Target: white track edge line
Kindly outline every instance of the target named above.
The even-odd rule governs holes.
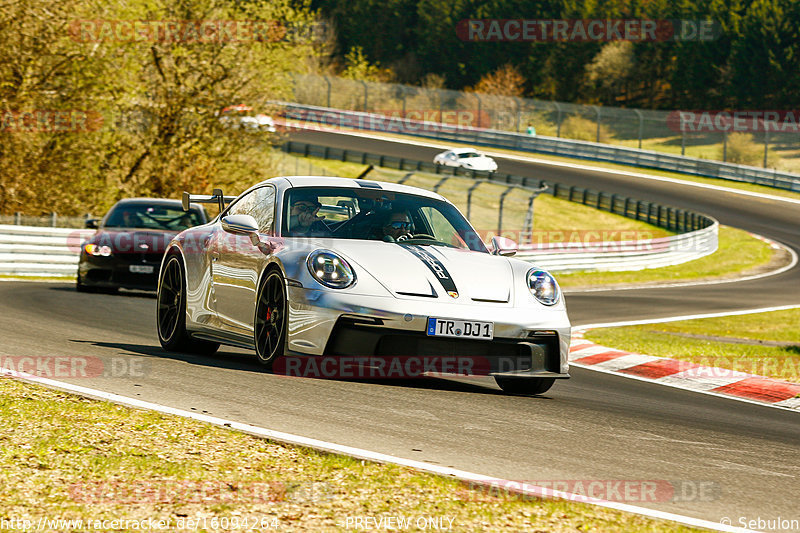
[[[669,387],[700,394],[704,394],[730,400],[742,402],[760,406],[783,410],[795,413],[800,411],[797,409],[737,396],[714,392],[709,390],[692,389],[680,384],[658,381],[658,379],[648,378],[631,374],[626,374],[619,371],[611,370],[578,363],[570,362],[570,366],[576,367],[626,378]]]
[[[586,330],[603,328],[665,323],[686,320],[691,320],[707,318],[713,318],[729,316],[736,316],[794,309],[800,308],[800,304],[792,304],[788,305],[740,310],[676,316],[669,317],[637,320],[577,325],[572,327],[573,333],[585,332]]]
[[[800,205],[800,199],[772,195],[717,185],[706,184],[677,178],[672,178],[643,173],[592,166],[578,163],[555,161],[513,154],[483,150],[488,155],[493,157],[563,167],[567,167],[596,172],[633,177],[684,185],[776,201],[786,202]],[[340,135],[345,135],[426,147],[449,149],[452,145],[423,141],[418,141],[414,139],[400,139],[355,131],[328,131],[311,127],[297,128]],[[722,179],[703,176],[696,177],[706,179]],[[471,144],[463,142],[458,144]]]
[[[12,375],[17,379],[112,402],[123,405],[174,415],[240,431],[264,438],[288,444],[303,446],[327,452],[331,452],[382,463],[389,463],[409,467],[417,470],[483,484],[504,483],[509,487],[519,483],[512,480],[503,480],[448,467],[439,466],[404,458],[259,427],[252,425],[184,410],[86,387],[0,368],[0,374]],[[631,505],[623,503],[588,498],[580,495],[558,491],[536,486],[520,487],[519,493],[526,495],[539,496],[550,494],[552,498],[560,499],[597,506],[717,531],[734,532],[745,532],[749,530],[701,519]]]

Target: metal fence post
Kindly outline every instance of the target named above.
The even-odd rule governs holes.
[[[499,203],[498,218],[498,224],[497,235],[500,236],[502,235],[502,223],[504,204],[505,199],[508,194],[517,187],[510,186],[501,194]]]
[[[19,212],[15,212],[14,215],[14,225],[21,225],[21,213]]]
[[[534,200],[543,192],[548,189],[548,185],[546,183],[541,185],[538,189],[532,192],[528,202],[528,211],[526,215],[526,219],[524,225],[523,232],[520,237],[520,244],[524,243],[523,235],[527,235],[531,244],[533,244],[533,240],[532,236],[534,215]],[[571,198],[571,190],[570,192],[570,200]]]
[[[481,128],[481,117],[482,105],[482,101],[478,94],[479,93],[475,93],[475,96],[478,102],[477,117],[477,128]]]
[[[52,213],[51,211],[51,227],[56,227],[57,225],[57,213],[53,211]]]
[[[364,95],[363,108],[364,112],[367,112],[368,98],[368,87],[366,82],[364,81],[359,80],[362,85],[363,85],[364,89]]]
[[[642,148],[643,126],[643,116],[641,112],[637,109],[634,109],[634,111],[638,117],[639,119],[638,142],[638,148],[640,149]]]
[[[682,128],[681,135],[681,155],[684,156],[685,154],[685,148],[686,134],[685,130]]]
[[[768,153],[769,133],[765,123],[764,140],[764,154],[763,167],[767,169],[768,159]]]
[[[468,189],[467,196],[467,200],[466,217],[469,221],[471,215],[472,193],[482,182],[478,181]]]
[[[331,106],[331,84],[330,80],[327,76],[323,76],[323,78],[327,85],[327,107],[330,108]]]
[[[723,162],[727,162],[727,143],[728,137],[727,130],[723,130]]]
[[[520,99],[515,97],[514,100],[515,100],[517,112],[516,113],[516,133],[520,133],[521,111]]]
[[[553,102],[554,105],[557,111],[557,128],[556,137],[560,138],[560,133],[562,121],[562,111],[561,106],[557,103],[559,102]]]
[[[600,130],[601,114],[600,107],[598,106],[592,106],[595,110],[597,118],[596,119],[596,142],[600,144]]]

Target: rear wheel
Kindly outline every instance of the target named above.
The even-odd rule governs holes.
[[[510,394],[527,395],[533,395],[542,394],[546,392],[554,385],[555,378],[517,378],[501,377],[497,376],[495,380],[499,387],[505,392]]]
[[[173,255],[168,258],[158,287],[157,304],[157,327],[160,342],[163,348],[169,351],[208,354],[216,352],[219,347],[218,343],[200,340],[191,338],[186,330],[186,283],[185,283],[182,263],[177,255]]]
[[[267,368],[271,368],[274,363],[284,352],[288,314],[288,307],[283,277],[279,271],[271,271],[267,275],[258,292],[255,318],[254,337],[257,357],[260,363]]]

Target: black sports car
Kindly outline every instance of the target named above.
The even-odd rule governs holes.
[[[167,246],[175,235],[187,228],[206,223],[207,219],[206,212],[201,206],[193,205],[188,211],[184,211],[180,200],[145,198],[123,199],[113,206],[101,221],[87,220],[86,227],[99,229],[94,236],[82,244],[77,279],[77,290],[84,292],[113,292],[120,288],[155,290],[157,286],[159,267]]]

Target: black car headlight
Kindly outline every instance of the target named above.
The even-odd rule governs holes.
[[[108,257],[112,255],[112,250],[110,246],[104,245],[99,245],[92,243],[88,243],[83,246],[88,255],[97,256]]]
[[[331,288],[341,289],[346,288],[354,284],[356,280],[355,274],[352,268],[346,260],[339,255],[332,251],[322,249],[313,251],[307,258],[307,265],[310,272],[313,277],[322,284]]]
[[[527,285],[536,300],[544,305],[551,306],[557,304],[560,298],[560,289],[554,277],[544,270],[532,269],[527,274]]]

